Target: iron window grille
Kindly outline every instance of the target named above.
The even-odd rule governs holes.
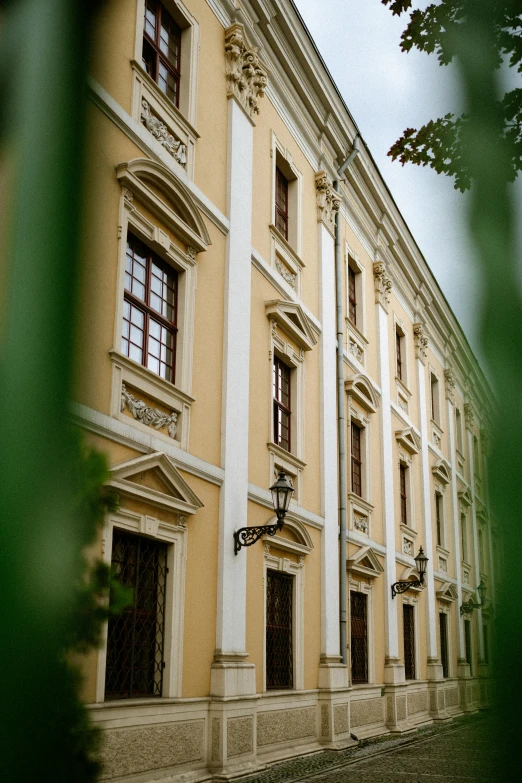
[[[447,615],[441,612],[439,616],[440,640],[441,658],[443,677],[446,678],[449,676],[449,661],[448,644],[447,621]]]
[[[351,591],[350,596],[351,669],[352,684],[368,683],[368,653],[367,630],[367,596],[363,593]]]
[[[351,425],[351,484],[352,492],[362,498],[362,470],[361,447],[361,428],[352,422]]]
[[[266,688],[271,690],[276,689],[293,689],[293,652],[292,637],[293,593],[293,578],[289,575],[273,571],[267,571],[266,639]]]
[[[288,181],[279,168],[276,168],[276,213],[275,217],[276,221],[276,227],[286,240],[288,240]]]
[[[356,325],[357,306],[356,293],[356,277],[355,272],[349,265],[348,270],[349,296],[349,318],[354,325]]]
[[[122,353],[171,383],[175,382],[176,339],[177,335],[177,304],[178,276],[176,272],[133,235],[129,234],[127,238],[125,277],[124,305],[122,325]]]
[[[443,546],[443,523],[442,502],[442,497],[439,493],[435,493],[436,524],[437,546]]]
[[[115,529],[113,534],[112,567],[118,582],[132,590],[132,603],[116,616],[110,617],[108,627],[105,692],[105,699],[120,699],[154,697],[162,696],[164,657],[165,602],[167,573],[167,545],[163,543]]]
[[[470,621],[464,621],[465,652],[466,661],[470,668],[470,674],[473,674],[472,651],[471,626]]]
[[[462,553],[462,560],[467,561],[468,554],[467,537],[467,520],[465,514],[461,514],[461,531]]]
[[[274,396],[273,405],[274,427],[274,442],[286,450],[290,452],[291,444],[291,394],[290,377],[291,371],[289,367],[276,356],[273,365],[273,378]]]
[[[396,332],[396,356],[397,376],[400,381],[403,381],[403,370],[402,355],[401,348],[402,350],[401,341],[401,336],[397,330]]]
[[[414,680],[416,676],[415,665],[415,638],[414,615],[414,607],[407,604],[403,604],[403,630],[404,650],[405,680]]]
[[[180,74],[181,30],[159,0],[146,0],[145,7],[142,61],[144,69],[158,85],[161,90],[175,106],[179,108]]]
[[[403,465],[401,463],[399,467],[400,471],[400,491],[401,513],[401,523],[407,527],[408,522],[407,505],[407,489],[406,474],[407,468]]]

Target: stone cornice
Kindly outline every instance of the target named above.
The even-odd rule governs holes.
[[[225,50],[227,93],[227,98],[235,98],[251,120],[259,113],[259,100],[264,96],[264,92],[267,85],[268,69],[261,63],[257,47],[250,47],[247,41],[244,26],[236,22],[225,30]]]

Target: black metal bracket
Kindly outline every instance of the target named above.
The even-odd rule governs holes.
[[[272,536],[283,528],[284,517],[273,524],[269,525],[245,527],[238,530],[234,531],[234,552],[236,556],[242,547],[250,546],[257,542],[264,534]]]
[[[479,603],[474,603],[471,599],[468,602],[464,602],[460,607],[460,616],[471,613],[476,609],[482,608],[483,604]]]
[[[399,581],[391,585],[392,600],[397,594],[402,594],[412,587],[419,588],[424,586],[424,580],[411,580],[409,581]]]

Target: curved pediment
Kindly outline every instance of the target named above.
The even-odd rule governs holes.
[[[447,461],[443,459],[439,459],[432,468],[432,472],[435,478],[442,482],[444,484],[449,484],[451,477],[451,469]]]
[[[210,236],[200,212],[188,188],[163,164],[147,159],[137,159],[116,165],[117,177],[121,184],[126,186],[136,197],[143,204],[166,225],[184,242],[199,252],[206,250],[211,243]]]
[[[353,397],[364,409],[371,413],[374,413],[379,404],[379,398],[370,380],[366,375],[359,373],[349,380],[345,382],[345,389],[349,396]]]
[[[310,535],[304,524],[298,520],[291,517],[289,512],[286,516],[282,530],[278,532],[273,536],[265,536],[266,542],[280,550],[293,552],[300,555],[305,555],[311,552],[313,548],[313,543]],[[277,521],[276,516],[266,524],[273,524]]]
[[[468,486],[466,488],[458,492],[458,497],[460,502],[467,506],[472,506],[472,497]]]

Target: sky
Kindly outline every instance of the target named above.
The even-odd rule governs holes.
[[[440,67],[435,56],[414,51],[407,54],[400,51],[400,38],[408,16],[395,17],[379,0],[294,0],[318,48],[407,224],[474,350],[478,355],[477,320],[480,297],[480,283],[476,273],[471,244],[466,233],[465,220],[468,198],[453,188],[453,180],[430,169],[391,161],[386,153],[407,127],[418,128],[430,119],[445,115],[449,111],[459,112],[461,105],[455,66]],[[417,2],[417,8],[428,2]]]

